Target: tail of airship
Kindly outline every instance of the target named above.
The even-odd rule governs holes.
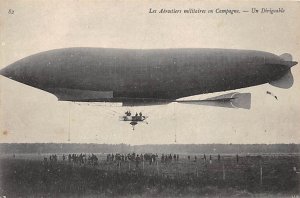
[[[294,80],[293,76],[291,72],[291,67],[292,67],[299,63],[298,62],[291,60],[293,59],[291,54],[287,53],[286,53],[279,56],[283,61],[284,66],[288,67],[289,68],[283,76],[282,76],[278,79],[274,81],[268,83],[276,87],[280,88],[287,89],[293,86]]]

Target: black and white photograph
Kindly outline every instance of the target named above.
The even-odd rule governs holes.
[[[218,0],[208,1],[186,0],[162,1],[114,0],[0,0],[0,198],[21,197],[294,197],[300,197],[300,67],[300,1],[232,1]]]

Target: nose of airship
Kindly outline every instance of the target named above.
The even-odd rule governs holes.
[[[4,76],[5,77],[22,83],[26,84],[26,67],[17,63],[12,63],[14,64],[9,65],[4,68],[0,70],[0,75]]]
[[[0,70],[0,75],[1,75],[8,78],[13,79],[14,79],[14,72],[10,67],[6,67]]]
[[[40,67],[39,62],[34,60],[35,59],[24,59],[11,64],[0,70],[0,75],[1,75],[12,80],[34,87],[40,87],[49,82],[52,78],[50,71],[49,73],[45,72],[45,68],[44,67]],[[53,79],[51,82],[54,81]]]
[[[5,73],[4,68],[0,70],[0,75],[5,76]]]

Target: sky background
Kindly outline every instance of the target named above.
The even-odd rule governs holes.
[[[36,53],[57,48],[74,47],[92,47],[141,49],[162,48],[214,48],[251,49],[265,51],[279,55],[287,52],[292,54],[295,61],[300,61],[300,2],[265,2],[235,1],[231,3],[224,1],[117,1],[70,1],[40,1],[36,0],[20,1],[0,0],[0,69],[20,59]],[[112,105],[88,105],[57,101],[56,96],[0,76],[0,142],[73,142],[86,143],[167,144],[180,143],[184,144],[217,143],[300,143],[300,68],[298,64],[291,69],[295,80],[292,88],[285,90],[266,84],[235,91],[252,93],[252,108],[249,110],[179,104],[171,104],[163,106],[129,108]],[[251,12],[236,14],[148,14],[150,8],[155,9],[193,9],[239,9]],[[142,111],[147,115],[149,124],[138,124],[134,132],[128,122],[119,122],[119,116],[129,109],[134,112]],[[285,8],[284,14],[252,14],[251,8]],[[193,96],[192,99],[201,99],[223,93]],[[278,99],[266,94],[267,90],[277,95]],[[9,14],[9,9],[14,10],[14,14]],[[69,131],[71,140],[68,141]]]

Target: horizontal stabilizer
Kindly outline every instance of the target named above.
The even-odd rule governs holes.
[[[277,80],[270,82],[268,83],[271,84],[273,86],[280,88],[287,89],[291,87],[292,87],[293,83],[294,83],[294,79],[290,69],[282,76],[282,77]]]
[[[233,93],[226,94],[219,96],[210,98],[202,100],[179,100],[175,102],[186,104],[203,105],[209,106],[213,106],[229,108],[237,108],[250,109],[251,107],[251,94],[249,93],[239,93],[235,92]]]

